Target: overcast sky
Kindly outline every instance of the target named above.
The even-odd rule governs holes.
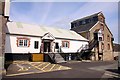
[[[118,42],[118,3],[116,2],[52,2],[33,2],[14,2],[17,0],[12,0],[11,4],[10,13],[10,20],[13,21],[28,23],[33,24],[45,25],[53,27],[57,27],[66,29],[70,29],[70,22],[92,14],[102,11],[105,17],[106,21],[106,23],[110,29],[113,34],[115,41],[113,42]]]

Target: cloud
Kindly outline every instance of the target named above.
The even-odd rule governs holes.
[[[62,18],[58,20],[54,23],[51,25],[56,25],[62,27],[63,29],[65,25],[66,29],[69,29],[70,27],[70,22],[74,20],[79,19],[83,17],[88,16],[95,13],[102,11],[105,16],[106,20],[106,22],[108,26],[113,34],[113,35],[115,38],[115,42],[119,41],[118,40],[118,35],[117,37],[118,33],[116,30],[118,29],[118,24],[117,26],[118,22],[118,17],[117,19],[118,15],[118,4],[114,2],[100,2],[102,3],[94,2],[89,2],[87,3],[82,6],[77,9],[79,10],[73,11],[75,12],[67,17]]]
[[[50,2],[48,3],[43,3],[45,2],[39,3],[35,2],[31,2],[31,5],[27,8],[30,10],[25,9],[23,5],[23,7],[19,5],[19,8],[18,5],[12,5],[11,15],[11,19],[15,21],[20,21],[21,23],[21,21],[29,23],[46,25],[55,26],[60,27],[58,28],[70,29],[70,22],[74,20],[79,19],[83,17],[88,16],[97,12],[98,12],[102,11],[105,16],[106,20],[106,22],[108,26],[112,32],[115,37],[115,41],[117,42],[117,38],[119,38],[115,35],[117,35],[116,30],[118,25],[115,24],[118,24],[117,16],[118,14],[118,3],[112,2],[87,2],[82,5],[80,4],[82,3],[77,3],[78,6],[73,6],[76,5],[74,2],[74,5],[71,5],[72,7],[69,8],[68,5],[61,5],[61,8],[59,5],[59,9],[61,10],[56,10],[55,7],[57,7],[52,5],[54,4]],[[20,9],[24,9],[24,11],[23,11]],[[72,8],[73,7],[75,8]],[[57,17],[54,17],[55,16]]]

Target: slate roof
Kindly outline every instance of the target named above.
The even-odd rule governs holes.
[[[17,22],[7,22],[7,26],[6,33],[10,34],[14,34],[25,35],[36,36],[41,37],[45,35],[43,34],[50,33],[56,38],[70,39],[75,40],[80,40],[89,41],[83,37],[75,32],[75,31],[63,29],[51,27],[36,25],[23,23]]]
[[[94,22],[91,22],[87,24],[83,25],[81,25],[70,30],[76,31],[75,32],[79,33],[83,31],[89,31],[97,22],[98,21]]]
[[[75,20],[72,22],[70,23],[73,23],[79,21],[80,21],[91,18],[92,17],[98,16],[99,13],[102,13],[100,12],[93,14],[89,16],[84,17],[80,19]]]
[[[83,31],[89,31],[98,21],[99,20],[95,21],[92,21],[89,23],[78,26],[71,29],[72,30],[78,33],[82,32]],[[100,12],[93,14],[89,16],[81,18],[81,19],[76,20],[70,23],[74,23],[85,20],[86,19],[92,18],[99,15],[100,13],[103,14]]]

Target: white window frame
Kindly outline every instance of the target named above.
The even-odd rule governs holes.
[[[18,47],[28,47],[29,43],[28,45],[29,40],[25,39],[19,39],[18,42]],[[20,43],[21,40],[22,43]]]

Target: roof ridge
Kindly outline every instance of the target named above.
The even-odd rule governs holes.
[[[102,11],[96,13],[86,16],[85,16],[79,19],[77,19],[71,22],[71,23],[74,22],[78,21],[83,20],[86,18],[96,15],[99,15],[97,14],[102,13]]]

